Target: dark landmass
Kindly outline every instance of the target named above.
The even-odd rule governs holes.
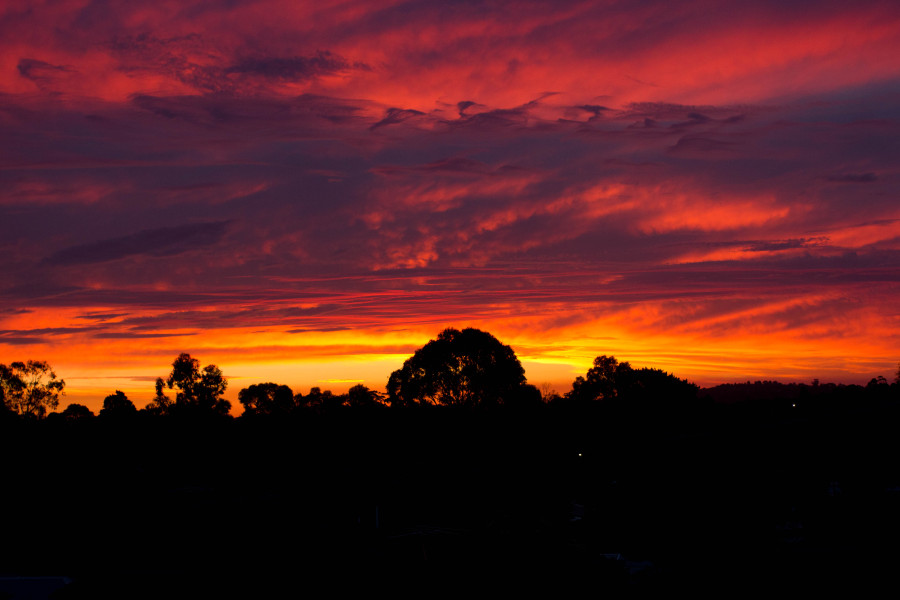
[[[648,398],[579,402],[558,398],[549,404],[471,408],[430,406],[392,407],[376,404],[236,418],[190,412],[160,416],[140,411],[125,415],[31,420],[4,414],[0,424],[0,449],[4,458],[0,507],[4,518],[0,575],[64,575],[73,581],[52,595],[56,598],[252,595],[330,590],[336,593],[384,590],[427,597],[445,591],[532,589],[602,591],[634,587],[663,591],[680,587],[730,590],[849,585],[889,578],[896,564],[900,535],[900,472],[898,468],[900,385],[876,381],[868,386],[740,384],[703,390],[692,399]]]

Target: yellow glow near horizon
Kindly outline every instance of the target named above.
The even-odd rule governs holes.
[[[198,335],[168,338],[91,340],[72,335],[62,344],[2,346],[6,360],[46,359],[67,383],[66,394],[60,408],[76,401],[98,412],[105,396],[122,389],[140,408],[152,399],[154,378],[167,375],[178,352],[188,352],[203,364],[217,364],[230,381],[226,396],[240,413],[236,395],[243,387],[269,381],[290,386],[295,393],[307,393],[312,386],[340,393],[359,383],[383,392],[389,374],[441,330],[422,327],[422,331],[404,330],[347,331],[288,334],[275,330],[217,330]],[[540,387],[545,384],[560,393],[567,391],[575,377],[584,374],[596,356],[607,354],[638,367],[659,368],[703,386],[726,382],[765,379],[792,381],[831,380],[848,383],[863,383],[876,374],[891,375],[897,365],[888,341],[848,337],[829,343],[801,334],[773,337],[760,332],[707,339],[702,332],[655,333],[624,327],[619,315],[537,336],[521,328],[517,320],[503,319],[479,325],[518,352],[529,382]],[[47,322],[60,323],[61,315],[41,317]]]

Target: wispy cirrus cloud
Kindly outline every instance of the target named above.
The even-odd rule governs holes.
[[[225,233],[228,222],[215,222],[192,224],[141,231],[131,235],[107,239],[96,242],[65,248],[48,257],[47,262],[53,265],[65,265],[111,261],[138,254],[147,254],[153,256],[171,256],[187,252],[195,248],[217,243]]]

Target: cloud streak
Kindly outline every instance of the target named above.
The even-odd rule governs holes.
[[[171,256],[188,252],[195,248],[216,244],[226,232],[227,222],[212,222],[145,230],[129,235],[65,248],[58,251],[48,258],[47,262],[52,265],[70,265],[111,261],[140,254],[155,256]]]

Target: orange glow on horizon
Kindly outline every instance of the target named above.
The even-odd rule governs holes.
[[[772,325],[761,325],[791,306],[773,305],[760,312],[755,310],[718,317],[714,320],[660,331],[658,326],[673,315],[664,305],[649,313],[646,307],[623,311],[611,309],[608,315],[576,325],[537,333],[514,316],[484,322],[445,326],[476,326],[490,332],[517,351],[530,383],[540,386],[545,383],[563,394],[577,375],[583,375],[597,355],[612,355],[637,367],[659,368],[704,386],[727,382],[763,379],[807,382],[815,379],[860,384],[879,374],[891,374],[896,365],[891,339],[870,340],[848,328],[837,338],[833,332],[782,331],[773,336]],[[60,377],[67,380],[67,402],[79,402],[98,412],[105,396],[122,389],[140,408],[151,400],[156,376],[167,376],[172,359],[185,350],[204,364],[218,364],[230,381],[226,396],[240,414],[236,393],[245,386],[266,381],[289,385],[296,393],[305,393],[314,386],[340,393],[358,383],[383,392],[389,373],[444,327],[431,325],[400,331],[386,329],[288,334],[273,329],[262,331],[247,328],[206,331],[199,335],[141,340],[80,340],[73,334],[51,345],[0,346],[11,360],[38,358],[49,361]],[[707,333],[721,323],[750,318],[761,324],[756,329],[731,330],[712,337]],[[877,313],[855,317],[878,320]],[[57,317],[51,321],[58,326],[65,320]],[[49,324],[46,317],[32,321]]]

